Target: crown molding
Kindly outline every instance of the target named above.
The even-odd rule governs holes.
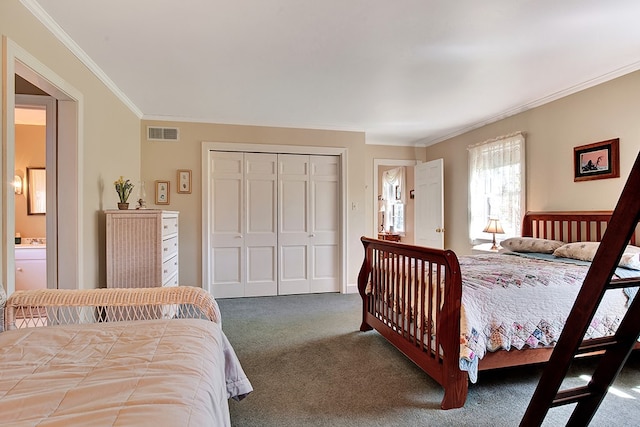
[[[40,5],[36,0],[20,0],[20,3],[30,12],[68,49],[102,82],[106,85],[109,90],[119,99],[141,120],[143,113],[118,87],[90,57],[84,51],[55,21]]]

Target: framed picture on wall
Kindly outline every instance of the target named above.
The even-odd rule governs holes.
[[[613,139],[580,146],[574,148],[574,182],[611,178],[615,178],[620,176],[619,156],[619,138]]]
[[[187,169],[179,169],[177,172],[177,178],[178,186],[177,193],[188,194],[192,192],[191,188],[192,184],[192,171]]]
[[[156,180],[155,183],[155,204],[160,205],[169,205],[170,189],[170,182],[166,181]]]

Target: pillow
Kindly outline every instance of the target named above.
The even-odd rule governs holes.
[[[640,270],[640,253],[624,253],[621,258],[619,266],[635,270]]]
[[[504,240],[500,243],[502,247],[514,252],[525,252],[548,253],[546,254],[553,253],[558,248],[565,244],[565,242],[553,240],[529,237],[515,237]]]
[[[575,242],[566,244],[556,249],[553,253],[554,256],[587,261],[592,261],[599,246],[600,242]],[[640,253],[640,248],[632,245],[627,245],[624,254],[636,254]]]

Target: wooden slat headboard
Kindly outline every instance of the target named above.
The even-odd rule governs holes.
[[[601,241],[610,219],[612,211],[557,211],[553,212],[527,212],[523,218],[522,235],[528,237],[534,237],[557,240],[568,242],[585,241]],[[630,240],[630,244],[636,245],[636,236],[640,235],[637,228],[636,231]]]

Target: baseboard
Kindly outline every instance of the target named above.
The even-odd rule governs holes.
[[[357,284],[347,284],[346,294],[358,293],[358,289]]]

